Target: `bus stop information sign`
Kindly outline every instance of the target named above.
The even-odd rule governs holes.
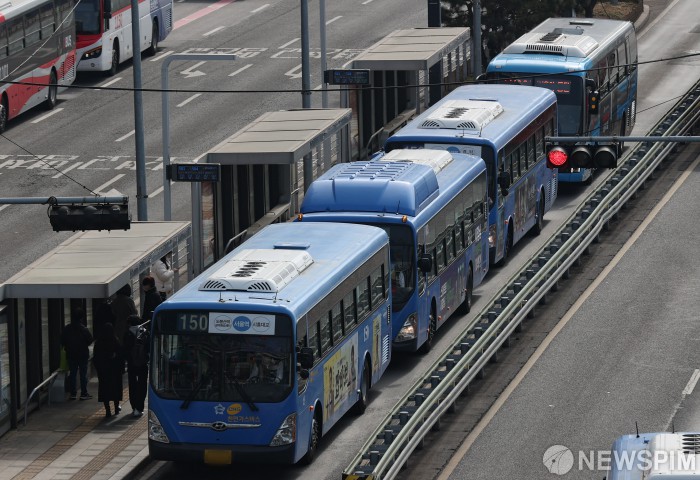
[[[367,69],[336,69],[334,70],[325,70],[325,82],[332,85],[370,85],[369,70]]]
[[[170,177],[173,181],[194,182],[202,182],[207,181],[216,182],[220,181],[220,176],[221,169],[220,164],[208,163],[199,164],[197,163],[175,163],[170,165]]]

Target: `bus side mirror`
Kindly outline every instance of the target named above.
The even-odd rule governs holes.
[[[306,369],[300,369],[299,371],[299,375],[303,380],[307,380],[308,379],[310,375],[308,370]]]
[[[597,86],[596,81],[590,78],[586,78],[585,83],[586,88],[588,91],[592,91],[597,90]]]
[[[314,361],[314,353],[312,348],[307,347],[303,347],[298,355],[299,362],[303,370],[304,369],[309,369],[313,367]]]
[[[501,189],[507,191],[510,186],[511,183],[510,176],[507,172],[503,171],[501,171],[498,175],[498,184]]]
[[[427,254],[422,254],[418,261],[418,268],[424,273],[429,273],[432,269],[432,258],[431,256]]]
[[[107,11],[105,11],[103,15],[103,18],[106,20],[108,20],[112,18],[112,13]]]

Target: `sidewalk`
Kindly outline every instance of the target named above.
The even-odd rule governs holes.
[[[21,422],[18,429],[10,431],[0,438],[0,480],[54,479],[59,480],[75,479],[117,480],[133,478],[141,463],[148,461],[147,432],[147,411],[139,418],[132,417],[126,388],[121,413],[106,420],[103,404],[97,402],[97,378],[92,378],[88,388],[95,398],[88,400],[67,400],[61,403],[53,403],[29,414],[26,427]]]

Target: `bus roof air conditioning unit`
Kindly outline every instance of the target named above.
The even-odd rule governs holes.
[[[405,162],[409,162],[429,166],[437,174],[448,165],[452,162],[453,158],[451,154],[446,151],[423,149],[418,149],[400,150],[393,150],[382,157],[380,161]]]
[[[199,291],[242,291],[268,293],[278,292],[298,276],[314,262],[309,252],[297,250],[273,249],[253,249],[242,251],[229,260],[224,266],[212,274],[200,287]]]
[[[446,102],[443,106],[437,109],[431,114],[421,123],[420,128],[432,129],[443,128],[461,130],[465,130],[473,134],[478,135],[486,125],[503,111],[502,105],[496,101],[492,100],[483,100],[472,99],[468,100],[454,100]]]
[[[518,54],[535,53],[554,54],[571,57],[584,58],[589,56],[599,45],[595,39],[583,34],[578,29],[556,28],[551,32],[530,32],[524,35],[503,50],[503,54]]]

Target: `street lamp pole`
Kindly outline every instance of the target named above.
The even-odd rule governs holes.
[[[164,205],[164,221],[171,221],[171,190],[170,181],[168,177],[168,170],[170,163],[169,140],[170,142],[169,133],[168,70],[170,63],[177,60],[182,61],[228,60],[232,61],[236,60],[236,55],[211,53],[212,54],[174,54],[166,58],[163,63],[161,71],[162,87],[162,131],[163,165],[163,183]]]

